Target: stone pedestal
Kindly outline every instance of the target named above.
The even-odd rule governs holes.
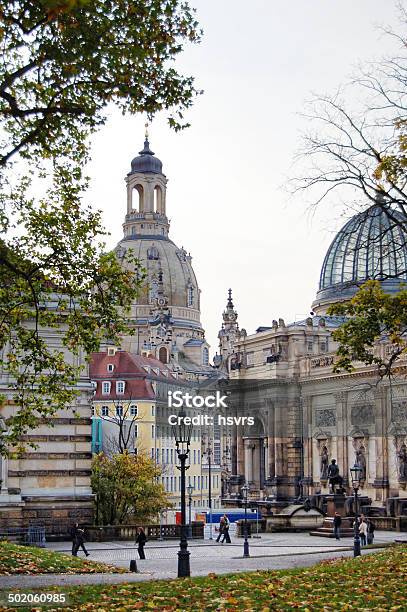
[[[331,494],[324,496],[327,504],[327,515],[331,517],[335,516],[335,512],[338,512],[342,517],[346,516],[345,504],[346,500],[345,495],[341,494]]]

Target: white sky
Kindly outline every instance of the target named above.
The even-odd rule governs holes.
[[[217,348],[217,336],[228,290],[231,286],[241,326],[251,333],[260,325],[271,325],[272,319],[283,317],[287,322],[309,311],[316,292],[323,258],[336,230],[344,223],[326,203],[312,217],[308,212],[309,201],[290,200],[284,189],[285,180],[293,175],[292,161],[306,123],[298,114],[312,92],[331,93],[350,75],[358,62],[391,52],[395,43],[381,33],[377,25],[396,25],[397,16],[391,0],[291,0],[287,2],[267,0],[191,0],[204,31],[203,43],[189,47],[178,59],[178,68],[195,75],[197,87],[206,90],[187,117],[193,126],[177,135],[167,126],[164,116],[156,119],[150,129],[150,145],[162,162],[168,180],[167,213],[171,221],[170,238],[191,253],[200,288],[202,320],[213,354]],[[106,226],[112,234],[108,246],[113,247],[121,237],[126,205],[124,178],[130,168],[130,161],[143,146],[145,117],[125,117],[113,112],[109,121],[94,139],[93,159],[88,170],[92,178],[90,197],[95,206],[103,210]]]

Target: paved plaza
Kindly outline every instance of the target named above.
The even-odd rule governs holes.
[[[191,572],[191,576],[206,575],[211,572],[219,574],[232,572],[290,568],[310,566],[322,560],[352,555],[353,538],[345,538],[340,541],[319,537],[312,537],[307,533],[273,533],[250,539],[250,558],[243,558],[243,538],[232,538],[232,544],[219,544],[214,541],[196,540],[189,543]],[[113,542],[90,543],[86,546],[91,554],[90,559],[128,568],[131,559],[137,559],[139,573],[126,575],[120,574],[73,575],[15,576],[0,576],[0,588],[19,587],[36,587],[52,585],[112,583],[176,578],[177,574],[177,554],[179,546],[177,541],[149,541],[146,546],[146,560],[142,561],[138,559],[137,550],[133,542]],[[394,532],[377,531],[374,543],[381,544],[393,542],[397,539],[407,540],[407,535]],[[71,542],[48,543],[46,548],[70,554]],[[361,553],[373,552],[371,548]]]

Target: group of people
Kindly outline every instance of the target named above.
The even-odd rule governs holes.
[[[357,526],[360,538],[360,542],[362,546],[373,543],[375,528],[374,523],[370,519],[366,519],[363,513],[357,520]],[[336,511],[333,521],[333,525],[334,535],[337,540],[340,540],[342,519],[339,513]],[[355,521],[352,526],[355,527]]]
[[[230,535],[229,534],[230,522],[226,514],[225,514],[221,517],[219,527],[219,533],[216,542],[219,542],[221,537],[223,536],[221,543],[222,545],[225,541],[227,543],[231,543]]]

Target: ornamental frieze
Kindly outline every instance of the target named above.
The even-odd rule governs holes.
[[[331,427],[336,425],[336,413],[334,409],[322,409],[316,410],[315,417],[315,422],[316,426],[321,427]]]
[[[398,400],[392,402],[392,422],[407,422],[407,400]]]
[[[323,356],[321,357],[312,358],[310,361],[311,368],[326,367],[334,364],[334,356]]]
[[[373,424],[375,420],[374,410],[374,406],[371,404],[354,405],[351,410],[351,421],[352,425],[364,425]]]

